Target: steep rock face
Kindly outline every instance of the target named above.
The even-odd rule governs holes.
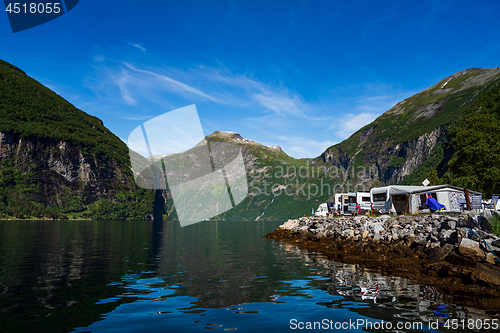
[[[47,165],[49,169],[64,177],[67,181],[79,180],[88,183],[92,181],[96,181],[94,170],[97,168],[97,164],[95,160],[86,159],[78,149],[73,149],[65,142],[62,141],[57,144],[58,149],[55,151],[51,150],[47,161]]]
[[[9,133],[4,133],[0,132],[0,161],[6,160],[6,159],[10,158],[12,151],[14,140],[14,135],[13,135]]]
[[[64,210],[67,205],[65,204],[68,198],[79,194],[82,206],[91,204],[99,199],[106,198],[114,201],[116,197],[111,193],[118,190],[122,187],[136,187],[133,183],[127,178],[113,160],[100,160],[82,153],[79,147],[63,141],[56,141],[31,137],[22,137],[18,135],[9,133],[0,133],[0,159],[5,162],[11,162],[13,167],[27,183],[36,187],[37,191],[28,191],[24,193],[33,201]]]
[[[66,100],[27,75],[20,69],[0,59],[0,218],[43,218],[88,217],[96,219],[143,219],[153,214],[154,193],[140,188],[135,185],[131,169],[127,146],[104,126],[101,120],[76,108]]]
[[[241,151],[247,172],[252,172],[259,167],[260,162],[258,161],[261,159],[263,160],[271,158],[286,164],[288,162],[285,160],[291,158],[284,153],[280,146],[266,146],[252,140],[244,138],[238,133],[232,132],[217,131],[209,135],[205,138],[209,142],[215,142],[222,141],[233,144],[241,148]]]
[[[348,154],[339,147],[335,149],[327,150],[320,156],[324,163],[328,163],[340,168],[347,170],[352,163],[352,159],[350,158],[349,158]]]
[[[444,130],[440,127],[413,140],[399,144],[387,148],[387,152],[392,155],[404,158],[404,161],[402,165],[390,166],[382,161],[379,161],[381,180],[385,183],[390,184],[394,184],[402,181],[404,177],[410,174],[420,165],[425,161],[440,139],[444,139]]]
[[[339,146],[332,147],[323,153],[320,157],[315,160],[315,164],[322,164],[328,167],[330,170],[335,168],[341,170],[340,174],[346,175],[342,181],[355,180],[359,183],[365,183],[369,185],[379,182],[385,184],[395,184],[403,180],[404,177],[410,174],[419,166],[424,162],[439,142],[445,139],[446,131],[440,127],[413,140],[396,144],[386,141],[382,142],[370,136],[374,129],[372,128],[360,133],[360,141],[355,153],[351,156]],[[363,165],[356,165],[355,162],[358,157],[364,161]]]
[[[376,185],[384,185],[400,183],[406,176],[410,176],[403,181],[419,185],[429,168],[440,167],[443,174],[447,168],[447,164],[453,154],[453,147],[449,145],[448,130],[474,103],[478,98],[500,84],[500,67],[490,69],[472,68],[453,74],[430,87],[398,103],[379,117],[373,122],[359,130],[346,140],[329,148],[319,157],[314,160],[315,165],[323,165],[330,170],[337,169],[345,176],[342,181],[362,185],[366,188]]]

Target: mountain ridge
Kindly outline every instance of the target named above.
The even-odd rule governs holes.
[[[320,202],[331,201],[334,193],[367,190],[374,186],[392,184],[419,184],[430,170],[436,171],[439,178],[449,175],[448,164],[454,157],[455,150],[450,133],[458,119],[469,113],[478,100],[498,88],[500,83],[500,67],[491,69],[471,68],[451,75],[418,93],[403,100],[345,140],[328,148],[318,157],[298,159],[289,156],[278,146],[267,146],[246,138],[235,132],[216,131],[205,137],[205,142],[227,141],[241,148],[250,193],[238,206],[213,218],[231,220],[286,219],[309,214]],[[155,212],[155,205],[175,219],[175,206],[169,191],[143,190],[136,185],[127,146],[104,126],[101,120],[78,109],[13,65],[0,60],[0,185],[0,216],[28,218],[34,217],[49,218],[78,217],[108,219],[138,219],[151,218]]]
[[[404,182],[404,178],[408,176],[430,156],[436,154],[442,157],[451,158],[452,152],[447,150],[451,147],[444,147],[449,140],[448,131],[455,121],[465,114],[468,109],[478,98],[498,85],[500,81],[500,67],[490,69],[472,68],[451,75],[418,93],[403,100],[377,118],[371,123],[358,130],[347,139],[340,143],[327,148],[320,156],[314,159],[317,165],[321,164],[330,167],[348,168],[362,166],[374,166],[379,170],[378,177],[370,179],[358,179],[366,182],[367,186],[392,184]],[[415,180],[410,181],[415,184]]]
[[[153,214],[154,195],[136,187],[133,179],[127,147],[121,140],[104,126],[101,120],[78,109],[61,97],[32,78],[15,66],[0,60],[0,165],[0,217],[15,218],[83,218],[106,219],[139,219],[150,218]]]

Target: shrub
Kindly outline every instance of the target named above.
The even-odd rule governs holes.
[[[498,214],[493,214],[493,216],[491,220],[490,221],[493,233],[500,236],[500,215]]]

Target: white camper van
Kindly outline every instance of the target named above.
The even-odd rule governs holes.
[[[343,211],[343,194],[341,193],[337,193],[339,194],[335,194],[334,199],[334,207],[336,211],[340,211],[341,214]]]
[[[348,208],[347,212],[349,213],[353,213],[356,211],[357,195],[356,193],[349,193],[347,194],[348,202]]]
[[[360,208],[362,212],[365,211],[370,211],[371,209],[371,201],[370,192],[357,192],[356,195],[356,202],[360,204]]]
[[[316,211],[315,210],[314,216],[327,216],[328,212],[328,208],[327,203],[323,203],[321,204],[320,204]]]
[[[314,216],[327,216],[334,211],[334,203],[332,202],[326,202],[328,203],[324,203],[320,204],[318,208],[314,214]]]

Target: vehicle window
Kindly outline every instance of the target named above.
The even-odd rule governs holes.
[[[377,193],[379,194],[374,194],[373,197],[374,199],[372,200],[377,201],[386,201],[386,193]]]

